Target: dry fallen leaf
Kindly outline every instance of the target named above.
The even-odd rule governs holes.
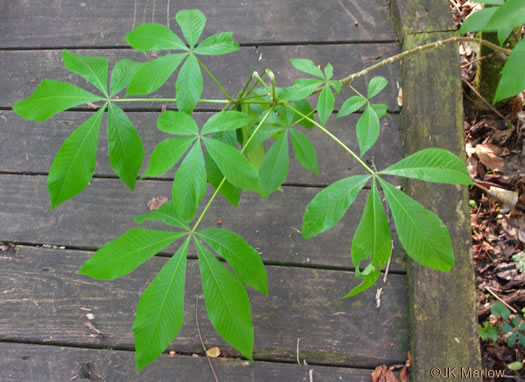
[[[376,369],[371,374],[371,378],[372,382],[399,382],[392,371],[385,365],[383,365],[376,367]]]
[[[475,152],[482,164],[486,166],[489,169],[503,173],[504,171],[504,159],[497,155],[501,154],[501,150],[498,146],[491,144],[479,144],[475,146]]]
[[[153,211],[158,209],[164,204],[168,202],[168,197],[163,195],[159,195],[151,199],[147,204],[149,211]]]
[[[221,351],[219,347],[213,347],[209,349],[208,349],[206,353],[207,353],[208,357],[213,358],[218,358],[221,353]]]
[[[502,203],[501,213],[506,213],[510,211],[514,208],[518,201],[518,192],[506,190],[498,187],[491,186],[486,192],[491,197],[496,199]]]

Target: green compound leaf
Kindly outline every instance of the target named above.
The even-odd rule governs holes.
[[[171,134],[185,136],[197,136],[199,132],[198,126],[191,116],[183,112],[165,111],[167,112],[162,113],[157,120],[157,128],[161,131]]]
[[[373,78],[372,78],[368,85],[368,95],[367,93],[368,99],[369,99],[375,96],[381,92],[387,85],[389,81],[385,78],[381,76],[377,76]]]
[[[305,135],[299,131],[294,129],[289,129],[290,133],[295,156],[297,160],[304,168],[318,176],[319,174],[317,164],[317,160],[316,151],[314,147]]]
[[[110,96],[112,97],[117,94],[123,89],[129,85],[132,79],[135,74],[145,63],[136,62],[128,59],[122,59],[116,63],[112,70],[110,82]]]
[[[485,27],[496,12],[498,8],[493,7],[481,9],[475,12],[470,14],[470,16],[466,18],[461,27],[458,33],[462,34],[479,31]]]
[[[329,62],[324,69],[325,78],[327,81],[331,79],[333,76],[333,67]]]
[[[144,95],[149,94],[159,89],[169,78],[188,54],[186,53],[181,53],[164,56],[143,64],[141,68],[137,70],[128,87],[126,95]]]
[[[427,182],[431,182],[451,184],[458,184],[471,185],[472,181],[463,160],[447,150],[435,148],[429,148],[417,152],[403,159],[395,164],[380,172],[380,174],[384,174],[400,176],[422,180]]]
[[[191,49],[195,46],[199,39],[205,26],[206,22],[206,18],[204,14],[198,9],[191,10],[182,10],[176,13],[176,20],[181,29],[184,36]]]
[[[313,110],[309,102],[305,99],[302,100],[291,102],[291,106],[306,116],[313,118]],[[300,114],[293,113],[293,123],[299,121],[300,125],[307,129],[311,129],[313,126],[313,122],[304,118]],[[290,109],[285,109],[288,110]]]
[[[209,154],[229,182],[233,185],[239,188],[254,191],[258,191],[260,186],[257,171],[239,151],[231,146],[218,140],[210,138],[203,138],[204,143]]]
[[[134,339],[136,350],[135,356],[137,369],[139,371],[146,366],[156,360],[159,356],[175,338],[183,325],[184,315],[184,297],[186,269],[189,237],[164,266],[142,295],[137,306],[136,316],[133,326]]]
[[[253,117],[244,113],[236,111],[222,111],[222,112],[215,114],[206,122],[202,128],[201,134],[206,134],[220,132],[230,130],[235,130],[247,126],[251,125],[255,120]]]
[[[107,88],[108,68],[108,59],[105,57],[100,57],[84,56],[75,54],[63,49],[62,54],[63,61],[65,66],[68,70],[81,76],[98,89],[105,95],[108,96]]]
[[[142,141],[137,131],[122,109],[110,103],[108,109],[107,129],[109,158],[111,165],[115,172],[128,186],[133,191],[137,175],[142,165],[144,157],[144,149]]]
[[[525,56],[525,39],[522,39],[514,48],[506,62],[501,73],[502,75],[497,87],[493,103],[495,103],[506,98],[511,97],[525,90],[525,72],[524,68]]]
[[[14,111],[22,117],[36,122],[44,121],[56,114],[70,108],[81,104],[100,100],[104,100],[104,98],[65,82],[45,79],[38,86],[31,95],[26,99],[17,101],[13,107]]]
[[[177,106],[180,111],[190,114],[192,113],[197,103],[201,96],[203,89],[203,79],[199,64],[196,58],[193,54],[190,54],[180,70],[176,82],[176,88]]]
[[[258,252],[251,246],[240,236],[227,230],[215,228],[208,228],[196,233],[199,237],[229,263],[239,279],[246,284],[268,296],[267,279],[266,270]]]
[[[319,118],[323,126],[330,116],[333,110],[335,101],[334,96],[329,86],[325,86],[321,92],[318,101],[318,106],[317,104]]]
[[[494,15],[483,29],[483,31],[496,31],[502,29],[507,29],[522,26],[525,22],[525,2],[522,0],[507,0],[504,4],[499,7]]]
[[[259,170],[260,182],[265,193],[269,195],[281,186],[287,177],[289,166],[288,139],[288,134],[286,131],[271,147],[264,157],[261,166]]]
[[[454,264],[454,256],[449,233],[446,227],[438,216],[432,212],[426,209],[419,203],[402,192],[389,183],[380,178],[379,181],[385,194],[388,204],[391,210],[395,226],[401,243],[407,254],[418,263],[424,266],[440,271],[449,272]]]
[[[280,94],[280,98],[286,100],[295,101],[299,101],[304,99],[311,95],[318,88],[324,84],[324,81],[320,80],[310,79],[297,79],[291,87],[287,88],[281,90]]]
[[[311,60],[307,59],[290,59],[290,61],[293,67],[298,70],[316,77],[320,78],[321,80],[325,79],[325,77],[323,73],[319,67]]]
[[[381,272],[381,268],[376,268],[368,274],[361,273],[359,277],[365,279],[359,285],[351,290],[347,295],[343,296],[343,298],[348,298],[358,294],[368,289],[373,286],[379,277]]]
[[[177,214],[186,221],[190,221],[196,214],[197,208],[205,194],[207,184],[206,179],[206,172],[203,154],[200,143],[198,140],[190,150],[180,165],[175,175],[173,183],[173,200],[176,206]]]
[[[391,235],[389,229],[387,218],[376,183],[374,178],[372,186],[361,220],[352,240],[351,254],[352,256],[352,262],[356,269],[359,270],[361,261],[370,258],[370,263],[374,266],[380,269],[387,263],[391,255],[392,243]]]
[[[175,205],[172,200],[162,205],[159,209],[158,209],[142,215],[136,216],[134,219],[135,222],[140,225],[147,221],[159,221],[171,226],[173,226],[185,230],[189,230],[189,227],[187,223],[177,215],[177,210]]]
[[[148,167],[142,175],[141,178],[159,176],[167,172],[173,168],[196,139],[196,137],[178,137],[174,138],[169,138],[159,143],[155,148],[151,154],[150,162]]]
[[[340,118],[355,112],[357,111],[363,106],[367,103],[367,99],[361,96],[352,96],[347,99],[343,104],[337,114],[336,118]]]
[[[131,272],[150,258],[170,245],[178,239],[189,234],[185,232],[162,231],[145,229],[137,229],[136,228],[128,231],[115,240],[107,243],[101,248],[87,261],[83,265],[77,273],[85,275],[100,280],[112,280],[123,276]]]
[[[371,104],[371,106],[375,112],[379,120],[383,118],[387,115],[388,107],[389,109],[388,105],[384,104]]]
[[[47,180],[48,187],[52,209],[81,192],[89,183],[95,170],[98,139],[102,118],[104,114],[104,108],[100,108],[99,111],[94,114],[85,122],[74,131],[64,142],[60,148],[52,164]]]
[[[380,133],[380,126],[378,117],[374,109],[369,104],[362,115],[359,119],[356,127],[356,131],[360,149],[360,156],[363,156],[376,142],[379,137]]]
[[[180,38],[168,28],[159,24],[142,24],[127,34],[124,38],[130,45],[133,48],[140,51],[159,50],[188,50],[188,48]]]
[[[509,319],[511,311],[502,303],[498,301],[495,301],[492,306],[491,309],[491,314],[495,316],[496,317],[501,317],[505,320]]]
[[[206,169],[208,177],[208,182],[216,189],[221,183],[224,177],[223,173],[221,171],[215,162],[207,152],[206,161]],[[229,182],[226,179],[219,190],[219,193],[230,202],[233,206],[238,207],[239,202],[242,190],[234,186]]]
[[[210,321],[215,329],[221,337],[235,348],[248,359],[252,359],[252,354],[254,335],[250,305],[248,295],[242,283],[205,247],[197,240],[195,240],[199,262],[203,290],[206,307]]]
[[[344,215],[357,196],[359,192],[365,185],[369,179],[371,175],[357,175],[342,179],[330,185],[317,194],[307,207],[303,218],[302,233],[304,238],[311,238],[316,236],[320,233],[328,230],[336,224]]]
[[[233,41],[233,36],[231,32],[225,32],[210,36],[200,43],[194,50],[195,54],[206,55],[221,55],[231,53],[236,51],[240,49],[239,43]]]

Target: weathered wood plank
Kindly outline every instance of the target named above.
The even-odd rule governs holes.
[[[375,308],[375,288],[348,300],[339,299],[356,283],[351,272],[289,267],[268,266],[269,297],[250,291],[255,332],[254,358],[295,361],[297,341],[300,337],[300,358],[312,363],[367,367],[373,367],[378,364],[400,362],[406,357],[407,333],[406,314],[407,310],[406,277],[401,275],[390,275],[380,309]],[[0,288],[2,295],[0,302],[0,339],[22,342],[43,342],[106,346],[129,348],[133,346],[131,328],[134,307],[140,292],[165,262],[165,258],[153,258],[130,275],[111,282],[101,282],[74,273],[92,253],[81,251],[53,250],[25,247],[18,247],[16,255],[0,256]],[[202,295],[197,260],[189,260],[187,273],[184,324],[179,335],[169,348],[176,351],[190,353],[199,351],[200,346],[195,323],[195,297]],[[205,341],[210,346],[217,345],[231,354],[238,354],[220,339],[209,324],[202,299],[198,317]],[[88,308],[95,317],[92,323],[108,337],[93,337],[83,323],[87,320],[81,307]]]
[[[13,241],[25,243],[45,243],[84,248],[98,248],[135,226],[133,217],[147,212],[147,202],[157,195],[171,196],[171,181],[138,181],[135,192],[129,192],[123,183],[115,179],[94,179],[86,191],[50,212],[45,176],[0,175],[0,241]],[[232,230],[244,237],[261,252],[265,262],[287,264],[303,264],[351,268],[350,243],[358,223],[355,213],[360,216],[366,200],[366,189],[339,224],[316,239],[305,240],[295,229],[300,229],[306,204],[321,190],[317,188],[284,187],[285,192],[276,192],[264,201],[255,193],[244,193],[237,210],[221,197],[216,199],[203,221],[202,227],[218,226],[217,219],[221,218],[223,223],[220,227]],[[405,270],[405,265],[399,250],[395,249],[393,270]],[[206,199],[212,194],[209,187]],[[167,227],[160,225],[152,225],[163,229]]]
[[[60,146],[76,127],[88,119],[91,113],[81,112],[67,112],[60,114],[49,121],[37,123],[23,119],[11,111],[4,111],[0,116],[0,144],[3,149],[0,152],[0,172],[19,173],[47,173]],[[287,182],[313,185],[328,184],[347,176],[364,173],[364,169],[359,165],[336,143],[318,129],[306,130],[301,128],[317,149],[320,177],[305,170],[294,158],[290,162],[290,168]],[[382,120],[383,129],[380,139],[365,157],[367,159],[373,158],[376,166],[381,169],[400,160],[403,156],[400,137],[400,119],[398,115],[392,115]],[[146,155],[141,173],[145,170],[149,163],[150,154],[157,144],[171,135],[159,131],[156,127],[156,119],[161,113],[134,113],[127,113],[138,130],[144,143]],[[357,153],[359,149],[356,139],[355,126],[360,115],[352,115],[339,119],[331,119],[326,127]],[[103,129],[100,135],[96,176],[116,176],[110,166],[107,151],[107,135]],[[194,118],[201,127],[213,113],[194,113]],[[166,179],[173,179],[174,170],[162,177]],[[290,146],[290,153],[293,158],[293,150]]]
[[[137,25],[154,22],[167,25],[169,16],[169,25],[176,33],[180,32],[175,20],[175,13],[180,9],[199,8],[206,14],[208,21],[203,37],[216,33],[230,31],[239,42],[252,44],[263,43],[325,42],[336,41],[340,42],[395,40],[396,36],[386,0],[376,0],[358,3],[347,0],[332,2],[319,2],[315,0],[294,0],[283,2],[264,0],[233,1],[229,0],[182,0],[171,2],[167,0],[144,1],[126,0],[104,3],[88,1],[58,0],[41,0],[36,8],[31,2],[20,0],[2,2],[0,17],[0,48],[76,46],[80,47],[127,46],[122,37]]]
[[[164,382],[169,381],[212,381],[213,376],[205,358],[176,355],[172,357],[163,354],[153,365],[142,370],[138,376],[135,371],[134,353],[127,351],[102,350],[10,343],[0,343],[0,351],[2,355],[2,381],[7,382],[31,381],[33,382],[98,380],[115,382],[152,381]],[[246,361],[229,358],[219,358],[211,360],[220,381],[249,381],[260,382],[275,381],[279,382],[300,381],[310,381],[310,372],[314,380],[333,382],[348,381],[369,381],[372,370],[319,366],[303,366],[295,364],[265,362],[261,361]]]
[[[449,2],[445,0],[391,0],[390,3],[394,23],[400,40],[404,40],[408,34],[428,32],[434,32],[457,31],[449,8]]]
[[[412,375],[413,380],[427,380],[431,368],[464,368],[481,369],[477,324],[476,301],[471,246],[470,217],[467,202],[468,198],[467,187],[440,185],[410,181],[407,192],[438,213],[449,229],[456,258],[455,265],[450,273],[439,273],[409,262],[409,294],[411,349],[414,365]],[[460,155],[464,152],[462,95],[457,46],[447,46],[432,51],[423,53],[405,60],[403,64],[403,125],[405,133],[405,147],[407,154],[428,147],[439,147],[448,149]],[[421,33],[404,35],[403,50],[451,36],[451,33]],[[418,14],[419,23],[425,26],[425,30],[435,30],[435,20],[440,20],[448,14],[448,6],[439,1],[441,8],[433,8],[430,15]],[[429,2],[408,2],[418,6]]]
[[[233,96],[241,91],[245,83],[255,70],[262,74],[267,67],[275,73],[278,86],[285,87],[293,83],[294,78],[311,77],[294,69],[288,60],[292,58],[308,58],[323,66],[330,62],[334,67],[334,78],[342,78],[347,75],[361,70],[399,52],[399,44],[360,44],[356,45],[318,45],[245,47],[234,53],[223,56],[202,57],[202,61]],[[62,62],[61,50],[45,50],[41,51],[0,51],[0,59],[4,76],[0,82],[0,106],[10,107],[18,100],[29,96],[37,85],[46,78],[70,82],[99,94],[98,90],[77,75],[67,71]],[[387,103],[393,111],[399,110],[396,100],[397,94],[396,82],[400,77],[400,64],[384,67],[372,75],[384,75],[391,83],[381,94],[374,98],[375,103]],[[74,50],[75,53],[94,56],[105,56],[109,58],[111,66],[122,58],[129,58],[138,61],[149,61],[153,59],[152,53],[142,53],[127,49],[111,50],[100,50]],[[203,98],[225,99],[224,95],[207,74],[203,72],[204,84]],[[175,82],[174,77],[150,97],[163,98],[175,98]],[[124,107],[131,108],[155,107],[160,110],[161,104],[157,103],[127,103]],[[366,83],[372,76],[353,82],[356,88],[366,92]],[[336,106],[342,104],[345,98],[354,94],[347,88],[338,98]],[[198,109],[215,110],[221,105],[211,104],[199,104]]]

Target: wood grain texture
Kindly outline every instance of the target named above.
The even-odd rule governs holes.
[[[233,97],[239,92],[255,70],[262,74],[269,67],[276,76],[277,86],[284,87],[291,85],[296,78],[310,78],[309,74],[296,71],[288,61],[292,58],[308,58],[323,66],[330,62],[334,68],[334,78],[342,78],[349,74],[359,71],[399,52],[399,44],[360,44],[356,45],[318,45],[245,47],[234,53],[222,56],[201,57],[203,62]],[[62,62],[61,50],[42,50],[40,51],[0,51],[0,60],[5,80],[0,81],[0,107],[10,107],[19,99],[27,98],[44,78],[70,82],[98,94],[98,90],[79,76],[66,70]],[[400,64],[394,64],[380,69],[367,77],[355,81],[352,85],[361,91],[366,92],[366,85],[373,76],[381,75],[389,79],[389,86],[379,95],[372,100],[376,103],[387,103],[392,111],[400,110],[396,101],[397,93],[396,82],[400,77]],[[150,52],[143,53],[127,49],[112,50],[108,49],[74,50],[73,52],[84,55],[109,57],[110,69],[120,59],[127,58],[142,62],[150,61],[156,57]],[[224,94],[203,70],[204,88],[202,98],[225,99]],[[145,97],[166,98],[175,98],[175,75],[166,84],[153,94]],[[125,108],[162,107],[160,103],[141,103],[124,103]],[[348,97],[355,94],[346,88],[337,99],[336,108]],[[214,104],[198,104],[197,109],[220,110],[221,106]],[[176,105],[168,104],[171,108]]]
[[[93,114],[85,112],[64,112],[47,121],[40,123],[24,120],[11,110],[0,113],[0,144],[3,148],[0,152],[0,172],[17,173],[48,173],[56,153],[66,138],[79,126]],[[316,148],[320,176],[315,175],[306,170],[295,160],[292,147],[290,142],[290,167],[287,182],[312,185],[327,185],[344,177],[365,173],[364,169],[357,163],[336,143],[317,128],[309,130],[299,127],[300,131],[307,135]],[[364,158],[368,160],[373,159],[377,168],[382,169],[402,159],[402,153],[399,115],[394,114],[382,120],[382,133],[377,143]],[[156,129],[156,119],[161,113],[145,112],[131,112],[127,114],[138,130],[144,145],[146,154],[141,173],[148,167],[151,153],[158,143],[172,136]],[[340,119],[331,118],[326,127],[337,136],[355,152],[359,152],[355,129],[360,114],[354,114]],[[99,135],[96,176],[116,176],[109,163],[107,149],[107,135],[104,127]],[[193,116],[200,128],[214,113],[194,113]],[[173,179],[174,170],[161,177],[165,179]]]
[[[297,341],[300,337],[300,358],[312,363],[349,366],[372,367],[384,363],[399,363],[405,359],[407,342],[407,315],[406,276],[391,275],[385,288],[380,310],[375,308],[375,288],[350,299],[340,299],[356,282],[350,272],[275,266],[267,266],[269,297],[250,290],[255,336],[254,355],[255,359],[295,361]],[[134,318],[134,308],[141,292],[165,262],[165,258],[153,258],[129,275],[110,282],[101,282],[74,273],[93,254],[85,251],[53,250],[18,246],[16,254],[0,257],[0,288],[2,295],[0,302],[0,340],[41,343],[108,346],[129,349],[133,348],[131,325]],[[169,348],[173,350],[186,353],[199,352],[200,346],[195,324],[195,296],[201,296],[199,319],[207,346],[218,346],[236,357],[236,352],[219,338],[208,321],[203,302],[197,260],[189,260],[187,269],[184,324],[178,337]],[[83,323],[88,320],[82,307],[90,309],[94,317],[92,324],[106,336],[92,336]]]
[[[45,176],[0,175],[0,212],[1,232],[0,241],[12,241],[25,243],[56,244],[80,248],[98,248],[136,226],[132,217],[148,212],[147,204],[154,196],[165,195],[171,198],[172,183],[168,181],[138,181],[135,192],[131,193],[121,181],[113,179],[93,179],[89,187],[81,194],[50,212]],[[221,197],[216,199],[203,220],[202,227],[218,226],[217,219],[222,218],[222,227],[238,233],[261,252],[265,262],[285,264],[304,264],[351,269],[350,248],[351,239],[358,223],[356,216],[360,216],[366,200],[367,189],[363,191],[342,221],[331,230],[314,239],[306,240],[295,229],[301,229],[302,219],[306,205],[319,192],[320,188],[296,187],[284,187],[284,192],[276,192],[264,201],[255,193],[244,193],[237,210]],[[392,269],[402,272],[405,268],[404,260],[396,246],[394,253]],[[166,229],[163,224],[150,224],[146,226]],[[205,201],[211,196],[211,190],[209,186]]]
[[[142,370],[138,376],[135,371],[134,353],[127,351],[84,349],[55,346],[8,343],[0,343],[1,360],[2,368],[0,376],[4,382],[14,382],[27,381],[38,382],[61,381],[87,381],[135,382],[144,381],[166,382],[181,381],[213,381],[213,376],[205,358],[201,356],[197,358],[180,355],[170,356],[163,354],[153,365]],[[277,382],[302,381],[306,382],[310,380],[310,372],[314,380],[326,382],[354,381],[369,382],[372,370],[318,366],[305,366],[289,363],[276,363],[260,361],[248,361],[229,358],[217,358],[212,361],[220,381],[243,381],[262,382],[273,381]]]
[[[154,22],[170,26],[176,33],[181,33],[174,17],[178,10],[192,8],[202,9],[209,21],[202,37],[221,32],[232,32],[239,42],[248,44],[346,41],[344,42],[396,40],[395,30],[389,15],[387,1],[377,0],[358,2],[347,0],[320,2],[313,0],[292,0],[284,2],[277,2],[270,0],[246,0],[242,1],[218,0],[211,2],[207,0],[153,0],[149,1],[123,0],[116,2],[103,2],[64,0],[40,0],[37,8],[29,0],[13,0],[0,3],[0,47],[74,47],[127,46],[122,37],[139,24]],[[355,20],[360,24],[355,26]]]
[[[477,324],[476,301],[471,242],[470,220],[467,187],[462,186],[440,185],[410,181],[407,192],[437,213],[449,229],[456,258],[454,267],[450,273],[440,273],[409,262],[409,294],[411,349],[414,364],[412,376],[415,380],[428,380],[430,368],[464,368],[481,369]],[[404,99],[403,124],[405,131],[405,147],[407,154],[429,147],[444,148],[464,157],[462,92],[457,47],[452,45],[415,56],[403,62],[403,95]],[[425,43],[452,36],[442,33],[406,35],[404,49],[408,49]]]

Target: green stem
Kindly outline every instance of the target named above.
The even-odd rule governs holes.
[[[374,175],[376,174],[366,163],[347,146],[328,130],[311,118],[302,113],[291,106],[285,103],[284,106],[297,114],[301,116],[315,125],[322,131],[326,134],[336,142],[342,147],[359,163],[371,174]]]
[[[226,180],[225,176],[221,181],[202,212],[201,213],[198,219],[193,227],[190,232],[190,235],[194,235],[193,234],[200,224],[207,211],[218,194],[221,188]],[[265,121],[271,112],[273,111],[274,107],[271,107],[267,112],[256,128],[253,133],[247,141],[243,146],[241,150],[242,154],[246,148]]]
[[[232,98],[219,82],[208,69],[196,55],[195,57],[198,62],[204,70],[205,70],[215,83],[221,90],[230,101],[232,100]]]
[[[176,102],[176,98],[125,98],[123,99],[111,99],[111,102]],[[199,103],[222,104],[227,104],[231,102],[230,100],[212,99],[199,99],[198,101]]]

